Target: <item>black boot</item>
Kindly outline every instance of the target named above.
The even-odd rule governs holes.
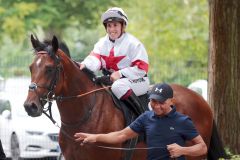
[[[143,106],[142,106],[138,97],[132,92],[130,96],[124,100],[122,101],[129,107],[130,107],[131,110],[138,116],[145,112],[145,110]]]
[[[6,158],[5,153],[4,153],[1,141],[0,139],[0,160],[5,160]]]

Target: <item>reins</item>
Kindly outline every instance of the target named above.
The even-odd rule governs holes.
[[[60,101],[68,99],[77,98],[79,98],[90,94],[95,92],[103,90],[106,90],[112,87],[110,86],[105,86],[100,88],[84,93],[79,95],[71,96],[56,96],[52,97],[52,100]]]

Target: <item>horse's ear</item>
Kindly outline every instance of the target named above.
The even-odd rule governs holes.
[[[57,39],[55,35],[54,35],[52,40],[52,44],[53,52],[56,53],[59,47],[58,39]]]
[[[36,37],[36,40],[32,34],[31,35],[31,41],[32,45],[35,50],[40,46],[40,43],[38,39]]]

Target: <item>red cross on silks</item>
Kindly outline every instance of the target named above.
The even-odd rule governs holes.
[[[110,52],[109,56],[103,56],[102,54],[102,57],[104,60],[106,64],[106,68],[108,69],[112,69],[116,71],[120,70],[119,69],[117,65],[119,61],[120,62],[125,56],[114,56],[114,46],[110,51]]]

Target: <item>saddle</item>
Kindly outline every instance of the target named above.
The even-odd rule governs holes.
[[[125,119],[125,126],[127,126],[137,118],[137,115],[122,101],[118,99],[117,98],[112,92],[112,98],[114,102],[115,103],[117,108],[122,111]],[[148,101],[148,96],[147,94],[143,94],[145,95],[138,96],[138,99],[144,108],[146,112],[147,111],[149,110],[148,105],[149,99]]]
[[[112,92],[113,91],[108,92],[110,93],[115,104],[118,109],[122,111],[125,119],[125,126],[127,126],[133,121],[137,118],[137,116],[123,101],[118,99]],[[112,85],[112,81],[110,80],[110,76],[108,75],[103,75],[105,76],[97,77],[95,81],[97,84],[105,86],[105,85],[110,86]],[[146,94],[139,96],[138,97],[137,101],[141,101],[140,102],[145,110],[146,111],[148,111],[149,110],[148,105],[149,101],[147,92]]]

